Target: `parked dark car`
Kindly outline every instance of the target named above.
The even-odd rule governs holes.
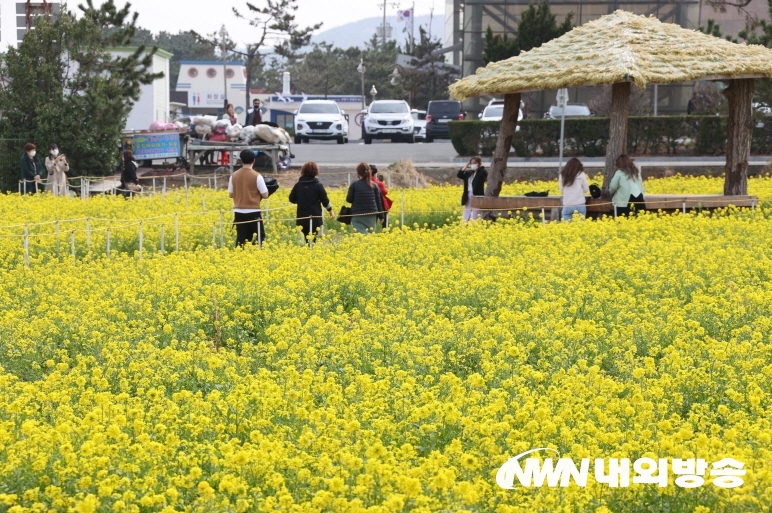
[[[431,142],[435,139],[442,138],[449,139],[448,122],[452,121],[465,119],[465,113],[463,110],[461,102],[453,100],[433,100],[428,103],[426,119],[426,142]]]

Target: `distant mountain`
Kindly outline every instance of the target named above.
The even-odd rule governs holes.
[[[311,43],[327,42],[341,48],[358,47],[364,47],[365,43],[376,33],[376,29],[383,21],[383,17],[372,17],[323,31],[312,37]],[[396,39],[399,45],[404,48],[408,36],[407,32],[402,31],[406,24],[397,22],[396,16],[387,16],[387,23],[393,27],[392,34],[392,39]],[[444,44],[444,17],[440,14],[434,16],[431,21],[431,33],[433,39],[439,38]],[[419,26],[429,27],[430,19],[429,15],[416,16],[414,21],[415,37],[419,37]]]

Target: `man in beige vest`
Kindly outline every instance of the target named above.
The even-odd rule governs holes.
[[[254,151],[245,149],[241,151],[240,156],[242,167],[234,172],[229,179],[228,192],[234,203],[234,223],[236,227],[237,235],[236,246],[241,247],[249,240],[254,244],[258,241],[262,243],[265,239],[265,232],[260,207],[261,199],[268,198],[269,192],[262,175],[252,168],[255,161]]]

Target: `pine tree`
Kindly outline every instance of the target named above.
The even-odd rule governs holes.
[[[549,5],[546,0],[536,5],[532,4],[522,13],[520,22],[517,28],[517,34],[514,40],[508,39],[507,35],[498,34],[494,35],[492,29],[488,27],[485,38],[485,45],[483,55],[485,65],[491,62],[495,62],[509,58],[538,47],[547,42],[564,34],[572,29],[573,12],[569,13],[561,24],[557,25],[557,18],[551,11]]]

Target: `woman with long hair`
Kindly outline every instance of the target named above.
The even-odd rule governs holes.
[[[562,193],[562,219],[565,221],[570,221],[574,213],[579,213],[584,217],[586,214],[586,201],[585,194],[589,192],[589,185],[580,160],[575,157],[569,160],[560,172],[559,183],[559,188]]]
[[[481,158],[475,156],[461,169],[457,172],[457,177],[463,181],[464,186],[461,200],[461,204],[464,208],[462,221],[465,222],[477,218],[480,210],[472,208],[472,196],[484,196],[484,188],[487,181],[487,170],[483,167]]]
[[[289,194],[289,201],[297,206],[297,217],[296,224],[300,226],[307,244],[311,240],[315,241],[317,232],[323,224],[322,206],[328,211],[330,217],[334,219],[333,209],[323,184],[316,178],[319,172],[318,164],[312,161],[304,163],[301,169],[301,176]]]
[[[227,104],[225,113],[222,117],[222,119],[226,119],[230,121],[231,125],[234,125],[238,123],[238,121],[237,117],[235,113],[233,104]]]
[[[628,215],[645,209],[644,196],[645,191],[640,171],[631,158],[625,154],[621,154],[616,158],[615,165],[617,169],[612,179],[609,187],[609,191],[612,196],[612,202],[615,208],[615,213],[617,216]]]
[[[351,210],[351,225],[359,233],[366,234],[375,230],[377,220],[383,218],[384,212],[381,190],[373,182],[370,168],[367,163],[361,162],[356,168],[359,179],[351,184],[348,190],[346,201],[352,205]]]

